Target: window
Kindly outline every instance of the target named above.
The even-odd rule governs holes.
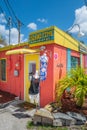
[[[4,81],[6,80],[6,59],[1,59],[0,62],[0,79]]]
[[[29,62],[29,78],[31,81],[31,73],[34,74],[35,74],[36,70],[36,63],[34,62]]]
[[[29,73],[33,73],[33,75],[36,71],[36,63],[29,63]]]
[[[80,59],[77,57],[75,57],[71,56],[71,68],[76,68],[77,64],[78,66],[80,62]]]

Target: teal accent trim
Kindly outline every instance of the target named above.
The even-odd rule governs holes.
[[[69,49],[67,49],[67,71],[70,71],[71,67],[71,50]]]

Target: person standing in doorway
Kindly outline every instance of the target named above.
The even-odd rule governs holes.
[[[31,80],[31,81],[29,89],[29,95],[30,103],[33,103],[39,105],[39,89],[40,85],[39,87],[40,81],[38,70],[35,71],[37,72],[33,75],[32,73]]]

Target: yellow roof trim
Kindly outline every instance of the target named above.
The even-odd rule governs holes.
[[[22,46],[27,47],[25,46],[29,47],[29,43],[25,42],[23,43],[22,43],[14,45],[10,45],[0,48],[0,52],[3,51],[5,51],[18,48],[19,47],[24,47]]]
[[[54,40],[49,40],[51,41],[42,42],[31,44],[30,43],[30,47],[33,47],[46,45],[55,43]]]
[[[19,49],[11,50],[6,52],[6,55],[16,54],[20,54],[33,53],[38,52],[38,50],[28,49],[27,49],[21,48],[23,49]]]

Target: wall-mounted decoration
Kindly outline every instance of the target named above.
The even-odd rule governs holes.
[[[57,67],[63,67],[63,65],[64,64],[61,63],[57,64]]]
[[[14,76],[19,76],[19,71],[18,70],[14,70]]]
[[[40,80],[43,80],[41,81],[46,80],[47,74],[47,70],[48,58],[45,52],[40,58]]]
[[[54,59],[57,60],[58,58],[58,53],[54,53]]]

